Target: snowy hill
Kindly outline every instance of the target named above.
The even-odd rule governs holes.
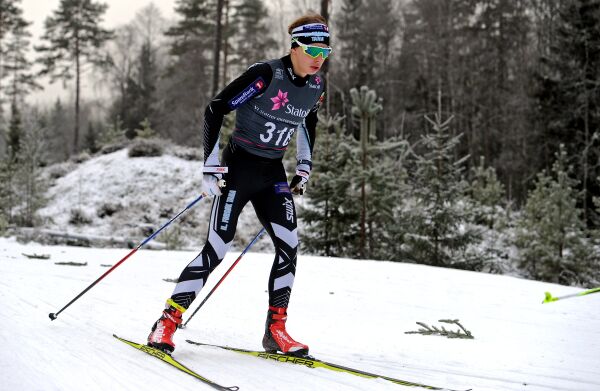
[[[600,294],[541,305],[546,289],[556,295],[570,294],[578,289],[500,276],[407,264],[300,256],[288,325],[291,335],[309,344],[313,355],[333,362],[397,378],[455,389],[547,391],[600,391]],[[176,278],[180,270],[195,256],[194,252],[141,250],[52,322],[47,315],[58,310],[129,251],[124,249],[101,249],[20,244],[13,239],[0,238],[0,340],[4,353],[0,356],[1,390],[210,390],[204,384],[113,339],[112,334],[143,342],[174,285],[162,279]],[[365,379],[346,374],[260,360],[217,349],[188,345],[185,339],[259,349],[266,314],[268,274],[274,254],[248,253],[186,328],[177,332],[175,357],[201,374],[227,386],[239,385],[241,391],[288,390],[415,390],[379,379]],[[476,338],[469,340],[405,333],[419,328],[415,322],[439,325],[438,319],[458,319]],[[209,281],[205,295],[239,253],[231,252]],[[49,254],[51,259],[29,259],[21,254]],[[87,262],[87,266],[75,267],[54,264],[58,262]]]
[[[48,168],[47,176],[54,177],[47,195],[48,205],[39,211],[45,229],[76,234],[116,238],[117,242],[139,243],[184,208],[201,193],[202,175],[202,162],[195,160],[188,160],[176,155],[184,155],[176,146],[169,146],[162,157],[128,157],[128,149],[123,149],[109,154],[96,156],[79,164],[61,165]],[[157,241],[178,240],[183,248],[201,248],[207,231],[211,200],[202,200],[169,229],[170,236],[162,235]],[[248,205],[242,214],[234,246],[242,248],[260,231],[260,226],[256,221],[252,206]],[[73,215],[75,211],[79,213],[74,220]]]

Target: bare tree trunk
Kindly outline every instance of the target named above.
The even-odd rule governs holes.
[[[368,114],[363,112],[361,120],[360,138],[361,142],[362,168],[361,191],[361,205],[360,228],[361,232],[360,239],[360,244],[361,258],[365,259],[367,253],[366,249],[367,237],[367,231],[366,227],[367,223],[367,206],[366,183],[365,174],[367,166],[367,154],[369,122]]]
[[[216,28],[214,44],[214,53],[213,72],[212,95],[213,97],[217,94],[219,86],[220,60],[220,54],[222,43],[222,29],[221,18],[223,10],[224,4],[224,0],[218,0],[217,5],[216,24]]]
[[[76,40],[75,51],[76,73],[76,85],[75,108],[75,114],[74,135],[73,154],[77,154],[78,150],[79,136],[80,107],[80,75],[81,71],[80,66],[79,39]]]
[[[329,23],[329,7],[332,1],[333,0],[321,0],[321,14]],[[329,68],[329,61],[325,61],[322,66],[321,71],[326,81],[328,76]],[[329,88],[330,83],[325,83],[326,90],[325,92],[328,98],[330,94]],[[329,113],[329,102],[331,98],[327,99],[326,112]]]
[[[223,32],[224,38],[223,46],[224,44],[223,63],[223,84],[226,84],[228,80],[228,52],[229,18],[229,14],[230,4],[229,0],[225,0],[225,5],[224,28]]]

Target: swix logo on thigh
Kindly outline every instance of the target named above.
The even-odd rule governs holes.
[[[286,198],[283,204],[286,210],[286,219],[291,222],[294,223],[294,208],[293,201],[290,199]]]
[[[232,209],[236,194],[236,191],[232,190],[228,193],[224,208],[223,215],[221,221],[220,229],[224,231],[227,230],[231,214]]]

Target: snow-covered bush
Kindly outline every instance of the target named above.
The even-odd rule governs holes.
[[[162,156],[164,152],[164,149],[159,140],[153,139],[138,139],[133,142],[129,149],[128,156],[131,157],[153,157]]]
[[[86,225],[91,223],[92,221],[91,217],[90,217],[82,210],[78,208],[76,208],[71,210],[70,214],[69,223],[75,225]]]

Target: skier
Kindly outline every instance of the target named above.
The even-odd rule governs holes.
[[[189,307],[205,284],[208,277],[226,255],[234,236],[239,215],[248,201],[252,203],[258,218],[269,234],[275,246],[275,258],[269,278],[269,304],[263,344],[265,351],[301,355],[308,355],[309,347],[292,339],[286,330],[287,309],[294,280],[298,245],[296,213],[292,195],[303,195],[312,167],[311,157],[314,145],[317,120],[317,111],[324,98],[324,80],[317,73],[330,53],[328,27],[324,18],[317,14],[306,14],[291,23],[287,32],[292,36],[290,53],[282,58],[254,64],[221,91],[206,108],[204,122],[204,149],[203,192],[214,197],[207,239],[201,253],[183,270],[160,318],[156,321],[148,338],[148,345],[170,353],[174,350],[173,334],[182,321],[182,315]],[[237,109],[235,129],[222,153],[222,163],[218,157],[220,130],[224,115]],[[289,185],[282,161],[283,156],[295,132],[297,136],[297,161],[296,172]]]

